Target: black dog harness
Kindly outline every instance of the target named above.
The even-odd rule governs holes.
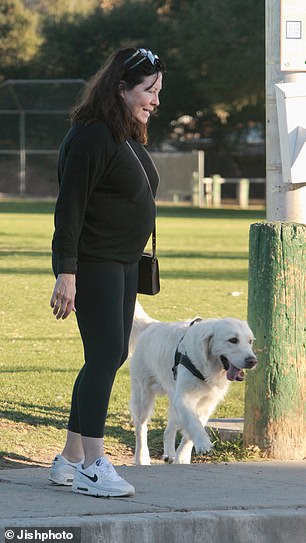
[[[177,368],[179,364],[183,365],[185,367],[195,376],[204,382],[206,380],[202,373],[196,368],[186,353],[179,352],[179,347],[181,343],[185,336],[182,336],[176,349],[174,361],[174,365],[172,369],[174,379],[176,380],[177,376]],[[196,323],[202,320],[201,318],[196,318],[188,325],[191,326]]]

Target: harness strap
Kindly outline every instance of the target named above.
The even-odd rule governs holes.
[[[175,353],[174,364],[172,368],[173,376],[176,381],[177,375],[177,368],[179,364],[183,365],[185,367],[195,376],[201,380],[204,381],[206,380],[202,373],[196,368],[186,353],[185,354],[178,351],[179,347],[179,346],[184,337],[184,335],[180,340]],[[202,320],[201,318],[196,318],[188,325],[190,326],[194,325],[193,324]]]
[[[179,364],[183,365],[185,367],[196,377],[203,381],[205,381],[206,380],[202,373],[197,369],[186,354],[180,353],[176,350],[175,357],[175,363],[172,369],[174,378],[176,381],[177,373],[177,368]]]

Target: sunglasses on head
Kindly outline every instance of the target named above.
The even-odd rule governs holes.
[[[135,60],[138,56],[142,57],[130,66],[129,65],[128,70],[130,70],[134,68],[146,60],[149,60],[152,65],[156,66],[160,65],[160,60],[158,56],[158,55],[153,54],[152,51],[148,50],[149,49],[140,48],[135,51],[132,55],[125,60],[123,64],[125,65],[127,64],[135,58]]]

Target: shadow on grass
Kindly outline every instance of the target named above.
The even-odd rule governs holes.
[[[11,403],[8,407],[0,409],[0,416],[7,421],[7,428],[10,427],[10,421],[15,425],[13,426],[18,432],[18,424],[21,424],[20,433],[23,430],[22,425],[26,425],[35,427],[42,426],[49,426],[59,430],[66,429],[68,420],[69,410],[55,407],[45,406],[40,406],[28,403]],[[121,414],[109,413],[107,417],[105,435],[107,439],[114,440],[117,444],[128,448],[133,452],[135,445],[135,433],[129,415],[123,413]],[[152,418],[152,425],[149,429],[148,438],[148,444],[152,458],[160,459],[163,453],[163,434],[166,424],[163,419],[156,419]],[[0,469],[5,469],[5,467],[28,467],[28,463],[35,465],[44,465],[41,463],[34,463],[30,457],[22,456],[6,451],[0,451]],[[21,461],[21,465],[17,466],[19,460]],[[114,447],[110,441],[110,448]],[[4,403],[0,401],[0,405]]]
[[[54,201],[43,201],[21,200],[17,199],[15,200],[10,200],[0,201],[0,213],[33,214],[50,214],[54,212],[55,205]]]
[[[158,256],[160,257],[172,259],[172,258],[179,259],[194,259],[217,260],[244,260],[248,259],[248,252],[234,253],[230,252],[226,253],[209,253],[204,250],[201,252],[183,251],[177,252],[158,250]]]
[[[134,427],[132,424],[130,416],[125,414],[120,415],[112,413],[109,413],[106,422],[106,428],[105,433],[106,437],[116,439],[118,443],[128,447],[134,451],[135,445],[135,434]],[[153,417],[151,422],[148,427],[148,445],[151,457],[157,459],[161,459],[163,452],[163,435],[166,425],[166,420],[159,418],[158,419]],[[117,424],[114,424],[115,420]]]
[[[5,250],[5,249],[0,251],[0,257],[30,257],[37,258],[46,257],[50,258],[50,264],[51,262],[51,250],[49,251],[42,251],[36,250],[38,251],[33,250],[29,251],[21,249],[11,250]]]
[[[63,408],[37,405],[29,403],[15,402],[9,402],[2,400],[4,401],[0,401],[0,416],[8,421],[12,421],[16,423],[21,423],[33,426],[51,426],[57,429],[65,429],[67,426],[67,422],[69,413],[69,409]]]
[[[53,275],[50,265],[50,269],[36,268],[0,268],[0,274],[9,275]]]
[[[133,429],[128,429],[123,427],[119,425],[107,425],[106,423],[105,433],[105,437],[110,438],[116,439],[118,443],[132,448],[135,444],[135,437]]]
[[[220,280],[247,280],[248,276],[248,270],[236,270],[223,268],[222,270],[210,269],[212,270],[187,270],[181,269],[163,270],[162,264],[161,266],[160,273],[162,278],[169,279],[213,279],[217,281]],[[0,268],[0,274],[7,275],[48,275],[53,276],[52,271],[47,269],[29,268],[20,269],[14,268]]]
[[[47,463],[33,460],[32,458],[22,455],[20,455],[10,451],[0,451],[0,470],[9,469],[17,469],[35,467],[45,467],[50,465],[50,463]]]
[[[13,340],[15,343],[20,342],[20,343],[27,342],[40,342],[49,341],[56,342],[61,341],[63,340],[63,336],[56,336],[52,335],[48,336],[38,336],[33,335],[35,336],[29,336],[15,337],[7,338],[8,341]],[[50,369],[50,370],[56,372],[61,372],[66,370],[62,368],[54,368],[54,366],[53,365]],[[80,334],[76,333],[72,336],[68,336],[70,340],[75,338],[79,339],[79,335]],[[39,369],[46,369],[46,366],[42,367],[39,367]],[[0,368],[0,372],[1,374],[1,370]]]
[[[165,270],[163,270],[161,266],[160,273],[162,279],[173,279],[177,280],[179,279],[198,280],[209,279],[217,281],[248,280],[248,270],[226,270],[228,269],[216,270],[212,269],[211,271],[205,270],[195,270],[197,271],[189,270],[177,269],[169,271]]]
[[[59,373],[68,374],[72,373],[76,376],[80,368],[70,369],[59,369],[61,368],[54,369],[50,368],[52,367],[40,366],[27,366],[26,368],[22,367],[16,367],[9,369],[0,369],[0,374],[4,374],[27,373],[31,373],[36,372],[40,373],[42,372]],[[47,339],[53,341],[52,337]],[[14,342],[20,339],[18,338],[14,341]],[[23,341],[23,338],[21,338],[20,341]]]
[[[232,218],[239,219],[247,219],[254,220],[265,219],[266,214],[264,210],[259,210],[249,209],[245,210],[237,209],[204,209],[181,206],[162,206],[157,204],[157,217],[164,217],[191,218],[207,218],[211,219],[216,218],[223,218],[228,219]],[[29,200],[16,199],[10,200],[0,201],[0,213],[13,213],[36,214],[53,214],[55,205],[54,201],[38,201]]]
[[[258,210],[248,209],[244,210],[238,209],[204,209],[189,207],[175,207],[157,206],[157,217],[190,218],[224,219],[229,219],[233,218],[235,219],[264,220],[266,216],[265,210]]]

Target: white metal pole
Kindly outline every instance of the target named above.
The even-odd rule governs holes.
[[[266,0],[266,143],[266,185],[267,207],[267,221],[293,222],[306,224],[306,184],[289,184],[283,182],[277,114],[275,84],[280,82],[297,81],[306,74],[287,73],[281,72],[280,61],[280,0]]]
[[[21,195],[24,195],[26,191],[26,154],[25,121],[25,112],[21,110],[20,114],[19,135],[20,139],[19,162],[19,191]]]
[[[205,160],[204,155],[204,151],[199,149],[198,154],[198,204],[199,208],[203,208],[204,206],[204,190],[203,179],[205,175],[205,171],[204,160]]]

